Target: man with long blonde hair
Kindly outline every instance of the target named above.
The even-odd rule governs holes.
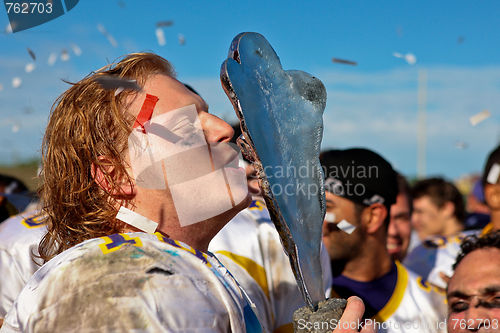
[[[89,329],[154,331],[212,329],[216,331],[267,331],[267,325],[262,319],[269,310],[268,305],[259,299],[251,300],[220,262],[206,251],[210,240],[228,221],[249,204],[250,198],[247,192],[245,172],[239,169],[237,151],[227,145],[234,132],[229,125],[209,112],[204,100],[176,80],[172,67],[165,59],[150,53],[130,54],[117,63],[93,73],[72,86],[60,96],[54,105],[46,131],[42,151],[42,185],[40,193],[48,231],[39,246],[40,257],[47,262],[33,277],[22,291],[5,320],[3,331],[80,331]]]

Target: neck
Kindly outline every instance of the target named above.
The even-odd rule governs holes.
[[[390,271],[392,264],[392,260],[386,248],[385,243],[372,239],[371,243],[367,238],[366,245],[357,257],[347,262],[344,267],[342,274],[344,276],[351,279],[362,282],[368,282],[378,278],[386,274]]]
[[[490,213],[491,223],[493,226],[493,230],[500,230],[500,209],[496,210],[492,210]]]
[[[457,234],[463,230],[463,226],[456,218],[452,218],[446,223],[445,223],[442,235],[446,237],[452,236]]]

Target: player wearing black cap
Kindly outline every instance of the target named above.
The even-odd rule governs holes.
[[[395,202],[398,191],[396,173],[388,162],[375,152],[360,148],[342,150],[331,150],[322,153],[320,157],[325,176],[327,212],[323,229],[323,239],[331,258],[333,277],[332,293],[344,298],[354,295],[362,297],[366,307],[365,318],[374,318],[381,323],[382,331],[389,332],[437,332],[446,330],[444,322],[446,311],[443,295],[438,293],[412,272],[407,270],[398,261],[394,262],[388,252],[386,247],[387,229],[390,214],[390,206]]]
[[[500,146],[498,146],[490,153],[485,165],[482,179],[482,183],[484,190],[484,200],[490,210],[491,222],[482,230],[481,235],[485,235],[496,230],[500,230]]]

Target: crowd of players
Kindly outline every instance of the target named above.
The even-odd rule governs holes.
[[[239,135],[227,123],[208,113],[208,106],[192,89],[176,80],[169,63],[157,55],[142,53],[129,55],[119,62],[92,74],[74,85],[59,98],[52,112],[43,142],[40,201],[0,223],[0,308],[1,332],[123,331],[146,332],[293,332],[292,317],[295,310],[304,305],[287,258],[256,182],[252,166],[247,165],[249,195],[240,203],[199,223],[186,226],[179,225],[170,190],[145,189],[137,186],[131,177],[126,154],[129,129],[141,112],[146,94],[158,96],[157,112],[165,112],[194,104],[208,143],[228,142]],[[321,257],[325,296],[350,299],[340,323],[363,322],[362,332],[500,332],[500,151],[499,146],[486,159],[483,175],[473,192],[481,212],[467,212],[462,195],[452,182],[439,178],[422,179],[411,186],[381,155],[364,148],[324,151],[319,158],[325,174],[326,206]],[[127,94],[102,89],[94,78],[107,74],[138,80],[146,92]],[[121,205],[159,222],[155,233],[148,233],[115,217]],[[360,327],[333,325],[329,321],[329,329],[336,332],[357,332]],[[210,193],[219,190],[215,184],[205,183]],[[15,214],[11,206],[6,206],[6,216]],[[192,210],[200,209],[197,202],[191,202]],[[11,188],[14,180],[9,179],[4,187]]]

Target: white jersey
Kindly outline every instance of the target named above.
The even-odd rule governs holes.
[[[375,319],[380,323],[378,327],[380,332],[391,333],[427,333],[446,332],[446,323],[445,323],[447,312],[445,293],[422,280],[422,278],[413,272],[407,269],[400,263],[396,262],[397,268],[397,282],[394,291],[386,305],[376,314]]]
[[[42,265],[43,261],[37,257],[38,253],[38,245],[47,230],[43,219],[37,211],[30,211],[32,212],[22,213],[10,218],[0,224],[0,319],[5,317],[12,305],[15,299],[33,273]]]
[[[271,220],[264,202],[260,200],[253,200],[249,207],[241,212],[222,229],[214,238],[208,248],[232,271],[232,267],[236,264],[245,269],[239,273],[245,273],[244,276],[234,275],[245,289],[257,284],[266,296],[270,303],[273,311],[272,320],[272,330],[276,332],[293,332],[292,319],[294,311],[305,305],[292,271],[288,257],[284,251],[277,231]],[[324,287],[325,291],[331,284],[331,276],[329,259],[327,251],[322,246],[322,259]]]
[[[440,288],[446,289],[447,285],[445,281],[440,276],[440,272],[451,278],[453,271],[452,267],[455,262],[460,249],[460,245],[463,239],[470,235],[478,234],[481,231],[467,231],[455,236],[448,237],[440,236],[434,236],[429,238],[424,241],[411,252],[408,254],[403,263],[407,267],[421,276],[427,281]]]
[[[59,332],[73,331],[78,332],[100,331],[151,332],[269,332],[266,321],[259,322],[270,310],[265,302],[250,301],[226,268],[212,255],[198,251],[180,242],[171,240],[158,233],[151,234],[137,233],[116,234],[86,241],[63,252],[48,262],[33,275],[19,295],[7,316],[0,332],[32,332],[36,331]]]

